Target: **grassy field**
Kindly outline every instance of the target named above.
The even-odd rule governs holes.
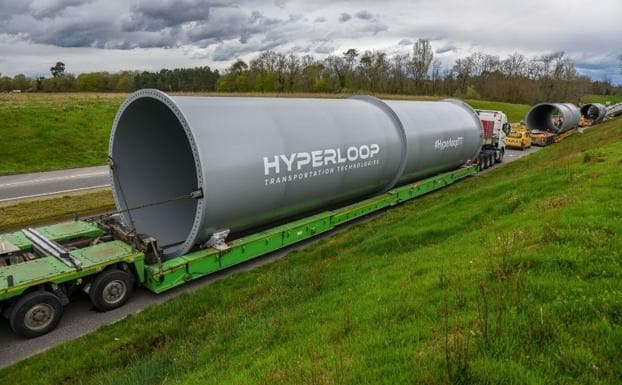
[[[94,165],[105,163],[110,129],[116,111],[125,96],[114,94],[0,94],[0,135],[3,144],[0,148],[0,174],[18,173]]]
[[[116,112],[126,95],[122,94],[71,94],[0,94],[0,135],[3,144],[0,148],[0,175],[9,174],[105,164],[110,130]],[[515,121],[522,119],[529,106],[480,101],[469,101],[475,108],[492,109],[501,109],[507,113],[510,120]],[[292,95],[274,94],[247,94],[253,96],[345,97],[349,95],[313,94],[296,94]],[[386,95],[387,98],[402,99],[431,100],[432,98]],[[210,95],[232,95],[215,93]]]
[[[179,297],[0,371],[0,382],[13,384],[339,384],[619,384],[622,375],[622,208],[619,199],[622,189],[622,119],[605,123],[508,165],[387,211],[384,215],[291,254],[278,262],[233,276]]]
[[[72,219],[77,214],[84,216],[115,210],[115,207],[111,191],[107,189],[100,190],[51,198],[23,202],[4,204],[0,205],[0,233],[22,228],[28,226],[51,223],[50,222]]]
[[[591,103],[614,104],[622,102],[622,95],[613,96],[609,95],[586,95],[580,99],[584,103]]]

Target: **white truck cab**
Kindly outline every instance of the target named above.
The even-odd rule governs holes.
[[[501,111],[485,110],[476,110],[482,124],[483,134],[483,144],[480,157],[486,168],[491,165],[485,164],[491,156],[496,164],[502,162],[504,156],[506,144],[506,138],[510,131],[511,127],[505,113]]]

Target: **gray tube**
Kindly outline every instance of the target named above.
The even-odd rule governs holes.
[[[576,105],[569,103],[541,103],[531,108],[526,116],[525,121],[528,128],[552,132],[553,133],[562,133],[577,127],[580,117],[580,111]],[[561,125],[555,125],[553,121],[553,114],[555,110],[559,111],[559,116],[561,119]]]
[[[605,105],[598,103],[594,103],[588,104],[583,105],[580,109],[581,116],[585,118],[590,120],[593,124],[601,122],[605,117],[607,113],[607,109]]]
[[[617,104],[607,107],[607,116],[608,118],[612,118],[622,114],[622,103],[617,103]]]
[[[372,195],[421,177],[456,168],[474,158],[481,147],[481,124],[472,108],[460,102],[452,101],[429,102],[383,101],[374,98],[324,99],[169,96],[157,90],[141,90],[129,96],[118,111],[111,133],[109,155],[114,163],[112,183],[115,202],[119,210],[166,202],[136,209],[122,215],[127,226],[135,226],[137,232],[154,236],[170,256],[183,254],[209,239],[215,231],[223,229],[239,232],[336,204]],[[204,197],[198,199],[172,199],[185,196],[200,188]]]

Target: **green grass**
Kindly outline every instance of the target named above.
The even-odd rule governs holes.
[[[518,122],[524,120],[525,116],[530,108],[530,105],[520,104],[516,104],[500,102],[495,102],[476,100],[466,100],[473,108],[478,109],[482,109],[499,111],[503,111],[507,115],[509,122]]]
[[[581,98],[582,103],[591,103],[614,104],[622,102],[622,95],[586,95]]]
[[[393,384],[619,384],[622,377],[622,210],[622,119],[618,119],[594,127],[516,162],[405,204],[264,267],[240,273],[174,299],[0,371],[0,383],[21,384]]]
[[[124,97],[116,94],[0,94],[0,135],[2,142],[0,149],[0,174],[18,173],[94,165],[105,163],[107,151],[109,134],[114,116]]]
[[[105,163],[111,126],[117,110],[124,99],[125,94],[111,94],[73,93],[71,94],[0,94],[0,135],[3,144],[0,148],[0,175],[87,166]],[[472,100],[468,102],[476,108],[503,110],[511,121],[517,121],[523,118],[529,106]],[[348,97],[348,95],[314,94],[240,94],[255,96],[336,97]],[[377,95],[382,98],[421,100],[433,100],[438,98],[433,98],[393,95]],[[235,96],[235,94],[214,94],[209,95],[220,95]]]
[[[43,224],[72,218],[77,214],[84,216],[115,210],[113,198],[110,190],[106,189],[100,190],[51,198],[0,205],[0,232],[6,232],[28,226]]]

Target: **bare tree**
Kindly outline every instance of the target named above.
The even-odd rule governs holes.
[[[333,76],[336,77],[338,83],[339,89],[345,88],[346,84],[346,76],[348,72],[348,65],[343,58],[335,55],[329,55],[325,60],[325,64],[326,68],[330,70]]]
[[[390,86],[391,92],[402,93],[407,92],[407,64],[410,58],[408,54],[402,55],[397,54],[392,57],[391,61],[391,65]]]
[[[386,91],[387,82],[390,66],[386,53],[381,51],[367,51],[361,56],[359,69],[364,85],[364,89],[371,91],[378,92]]]
[[[435,59],[432,63],[432,70],[431,74],[432,86],[432,90],[433,94],[437,94],[438,92],[438,84],[441,78],[441,73],[442,65],[440,61]]]
[[[345,76],[346,84],[349,82],[351,83],[352,79],[351,79],[353,74],[356,63],[357,58],[359,54],[357,50],[352,47],[343,53],[343,59],[346,65],[346,72]]]
[[[359,54],[357,50],[353,48],[349,49],[343,53],[343,58],[347,66],[348,71],[353,71],[356,62],[356,58],[357,58]]]
[[[464,93],[471,79],[474,75],[475,64],[472,56],[469,56],[465,58],[460,58],[456,60],[453,69],[454,74],[457,81],[458,89]]]
[[[423,80],[427,79],[428,70],[433,59],[433,54],[430,42],[426,39],[418,39],[413,46],[413,56],[410,65],[409,65],[412,76],[416,83],[418,92],[420,91]]]

